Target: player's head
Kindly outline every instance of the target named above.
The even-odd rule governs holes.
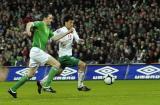
[[[43,13],[42,18],[45,23],[49,25],[50,25],[53,20],[53,15],[50,13]]]
[[[67,26],[65,27],[69,29],[73,28],[74,22],[73,17],[69,15],[66,15],[64,18],[64,25]]]

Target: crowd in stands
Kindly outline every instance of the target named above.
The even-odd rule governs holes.
[[[27,22],[32,21],[41,20],[41,15],[45,12],[51,12],[54,17],[54,21],[51,25],[51,28],[54,30],[63,26],[63,19],[66,14],[70,14],[74,17],[75,27],[80,37],[85,40],[85,45],[73,44],[73,56],[77,57],[85,61],[89,64],[117,64],[140,63],[160,63],[160,5],[159,0],[1,0],[0,3],[0,65],[9,66],[27,66],[29,58],[29,51],[31,47],[32,38],[28,36],[23,34]],[[57,42],[52,42],[47,45],[48,51],[52,56],[57,57],[58,46]]]

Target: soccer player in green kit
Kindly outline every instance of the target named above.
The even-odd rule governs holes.
[[[31,28],[34,27],[34,31],[32,47],[30,51],[30,55],[29,68],[28,73],[19,80],[15,85],[10,88],[9,88],[8,92],[14,97],[12,98],[17,98],[17,95],[16,90],[21,87],[24,83],[32,77],[33,77],[36,71],[39,66],[40,65],[44,64],[48,64],[52,67],[51,68],[49,72],[47,80],[43,85],[42,87],[44,91],[50,92],[54,93],[55,92],[51,87],[50,85],[52,80],[55,75],[59,72],[60,68],[61,65],[60,65],[59,61],[58,61],[50,55],[45,52],[47,43],[49,39],[56,41],[60,39],[68,34],[73,32],[73,29],[68,30],[66,33],[60,34],[58,36],[54,36],[53,32],[52,32],[48,26],[49,25],[50,25],[53,20],[53,18],[52,14],[48,13],[44,13],[42,17],[43,19],[42,21],[38,21],[32,22],[27,23],[26,29],[26,33],[30,36],[32,35],[31,32]]]

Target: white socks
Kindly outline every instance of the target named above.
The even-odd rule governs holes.
[[[81,87],[83,87],[84,86],[83,81],[84,81],[85,73],[83,71],[79,71],[78,74],[78,88]]]

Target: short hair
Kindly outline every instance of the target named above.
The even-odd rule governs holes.
[[[47,18],[50,14],[51,16],[51,13],[47,12],[46,12],[42,14],[41,19]]]
[[[68,20],[73,20],[73,17],[70,15],[66,15],[63,20],[64,23],[70,21]]]

